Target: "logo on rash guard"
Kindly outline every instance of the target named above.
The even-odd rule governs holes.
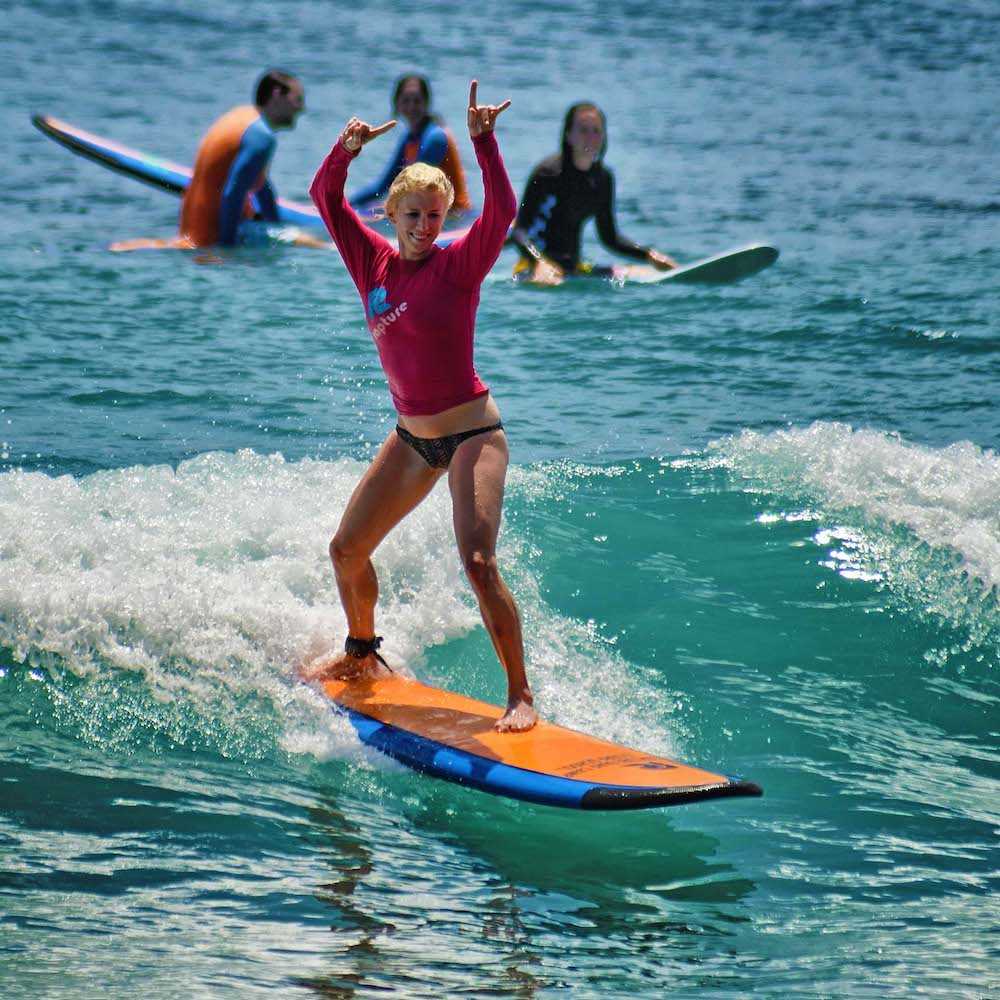
[[[373,317],[381,314],[392,308],[387,299],[387,290],[382,286],[377,286],[370,291],[368,295],[368,306],[369,316]]]
[[[370,327],[372,335],[376,340],[385,333],[389,325],[397,320],[407,310],[407,302],[402,302],[399,306],[394,308],[388,301],[387,290],[382,286],[378,286],[369,291],[367,302]],[[382,317],[375,322],[375,317]]]

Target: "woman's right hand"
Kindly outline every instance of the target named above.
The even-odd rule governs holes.
[[[349,152],[356,152],[373,139],[390,130],[396,125],[396,120],[391,120],[377,127],[373,127],[353,116],[347,123],[340,137],[340,141]]]

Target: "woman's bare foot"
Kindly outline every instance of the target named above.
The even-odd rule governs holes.
[[[392,671],[378,660],[374,654],[359,658],[346,654],[342,654],[332,658],[317,660],[300,668],[299,676],[308,683],[319,681],[344,680],[349,681],[390,675]]]
[[[537,724],[538,717],[529,698],[520,698],[508,703],[507,711],[495,724],[494,729],[499,732],[521,732],[529,730]]]

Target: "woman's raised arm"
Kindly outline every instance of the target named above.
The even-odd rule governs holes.
[[[375,251],[387,245],[385,240],[362,222],[346,200],[344,192],[348,167],[363,145],[392,128],[395,120],[374,128],[356,118],[350,119],[333,148],[319,168],[310,187],[310,195],[356,284]]]
[[[484,192],[483,210],[465,235],[449,248],[456,270],[454,277],[458,283],[467,286],[478,285],[499,256],[517,209],[517,201],[498,148],[494,132],[496,118],[512,103],[508,100],[499,105],[479,105],[477,99],[477,80],[472,80],[467,113],[469,132],[482,173]]]

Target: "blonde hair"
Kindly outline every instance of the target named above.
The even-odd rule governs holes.
[[[418,162],[410,165],[401,171],[392,183],[385,201],[384,210],[387,215],[391,215],[402,198],[417,191],[431,191],[441,194],[447,202],[446,210],[450,209],[455,197],[452,183],[445,173],[437,167]]]

